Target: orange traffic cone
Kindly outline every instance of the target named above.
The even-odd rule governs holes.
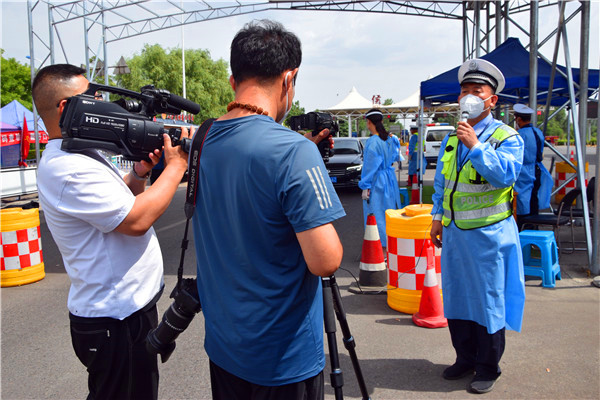
[[[431,244],[427,250],[427,268],[424,282],[424,286],[422,291],[419,311],[413,315],[412,319],[416,325],[428,328],[436,328],[445,327],[449,324],[443,314],[443,307],[436,276],[434,250]]]
[[[374,214],[367,215],[367,221],[362,249],[360,265],[359,266],[359,287],[353,285],[348,289],[353,293],[376,292],[384,294],[387,286],[387,271],[376,221]]]
[[[571,149],[570,160],[572,162],[576,161],[575,160],[574,155],[574,151],[572,150]]]
[[[410,204],[420,204],[419,193],[418,174],[413,175],[411,190],[411,199]]]

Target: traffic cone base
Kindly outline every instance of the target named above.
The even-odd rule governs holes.
[[[367,221],[359,268],[359,285],[353,285],[348,289],[353,293],[375,292],[384,294],[387,287],[387,271],[380,239],[374,214],[368,214]]]

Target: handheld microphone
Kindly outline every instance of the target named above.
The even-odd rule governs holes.
[[[463,122],[467,122],[468,116],[468,112],[464,111],[461,114],[461,116],[460,121]]]

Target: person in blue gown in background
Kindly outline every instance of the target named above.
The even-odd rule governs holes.
[[[409,140],[408,149],[408,158],[409,162],[408,171],[408,183],[409,188],[414,183],[418,183],[417,175],[418,169],[418,160],[417,156],[418,148],[418,141],[419,135],[417,126],[414,125],[410,127],[411,136]],[[425,158],[424,153],[422,153],[421,167],[424,172],[427,165],[427,162]],[[423,152],[425,148],[425,143],[423,143]]]
[[[539,209],[547,207],[547,204],[540,205],[538,198],[538,193],[540,189],[541,177],[541,172],[536,164],[543,160],[544,141],[545,137],[541,130],[534,126],[531,121],[534,110],[522,104],[517,104],[513,107],[515,118],[515,123],[518,127],[518,132],[524,142],[524,148],[523,165],[520,173],[515,185],[515,190],[517,193],[517,222],[522,217],[529,215],[535,215],[539,213]],[[550,193],[544,193],[546,198],[550,197]]]
[[[458,76],[461,87],[459,98],[462,113],[466,113],[466,120],[458,123],[456,133],[445,137],[440,148],[434,181],[433,220],[430,233],[433,244],[442,249],[441,262],[444,311],[456,356],[455,363],[444,370],[443,377],[451,381],[475,374],[469,385],[470,392],[483,393],[491,391],[501,373],[499,363],[505,349],[505,329],[521,331],[525,296],[523,263],[517,226],[513,217],[512,202],[512,187],[520,173],[523,157],[523,140],[515,130],[492,117],[491,110],[496,104],[505,82],[500,70],[484,59],[467,60],[459,69]]]
[[[388,133],[383,126],[383,113],[377,109],[373,109],[365,114],[368,128],[373,135],[367,140],[365,147],[362,174],[358,185],[362,190],[364,222],[366,227],[367,216],[372,213],[375,215],[379,234],[384,253],[387,247],[385,209],[398,209],[401,205],[398,182],[394,168],[392,164],[403,160],[400,154],[400,144],[397,137]]]

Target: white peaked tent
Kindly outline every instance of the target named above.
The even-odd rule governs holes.
[[[351,136],[352,132],[352,116],[360,118],[369,110],[373,107],[373,103],[361,95],[354,86],[343,100],[334,106],[327,109],[323,110],[339,117],[345,117],[348,121],[348,136]]]
[[[339,115],[364,113],[373,107],[373,103],[369,100],[360,95],[355,87],[352,88],[348,95],[340,102],[336,105],[324,111],[327,111],[333,114]]]
[[[365,113],[372,108],[378,108],[385,114],[392,114],[399,118],[406,119],[416,118],[418,116],[420,104],[420,89],[418,89],[406,98],[396,103],[386,106],[378,104],[373,104],[372,101],[367,99],[360,94],[354,86],[344,99],[337,104],[329,108],[322,110],[331,114],[348,120],[348,135],[351,136],[352,128],[352,118],[362,118]],[[425,109],[425,118],[434,112],[453,112],[457,110],[457,104],[448,104],[443,107],[439,107],[434,110]]]
[[[388,106],[382,107],[387,110],[388,109],[401,109],[405,110],[408,109],[412,109],[414,113],[418,110],[420,99],[420,89],[417,89],[416,91],[402,101],[398,102]]]

